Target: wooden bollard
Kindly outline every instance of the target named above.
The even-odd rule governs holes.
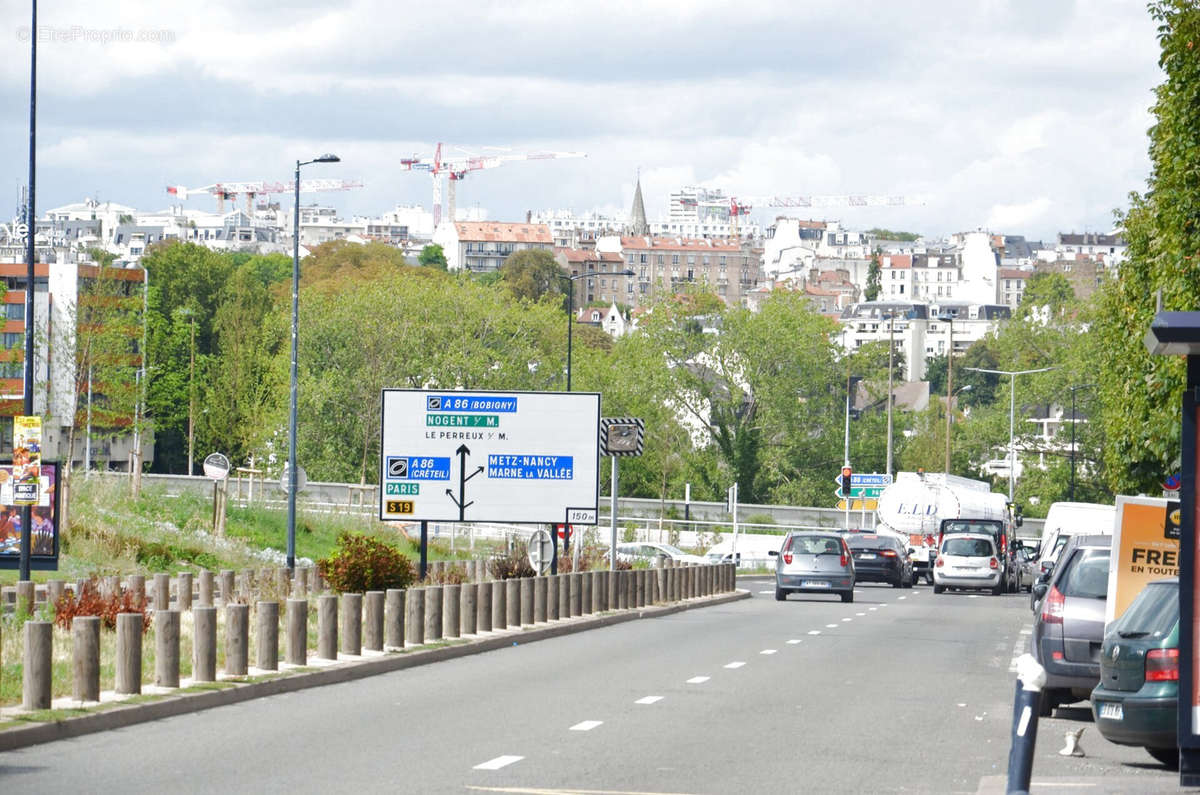
[[[591,610],[592,614],[604,612],[606,599],[604,588],[606,582],[605,571],[596,570],[591,572],[592,582],[592,599]]]
[[[119,613],[117,617],[116,637],[115,682],[114,691],[119,694],[137,694],[141,692],[143,615],[139,613]]]
[[[474,578],[477,583],[481,583],[487,580],[486,560],[481,559],[474,560]]]
[[[473,581],[460,585],[460,623],[459,632],[460,636],[477,634],[477,613],[476,606],[478,585]]]
[[[193,577],[191,572],[182,572],[177,575],[176,580],[176,605],[178,610],[183,611],[190,610],[192,605]]]
[[[198,605],[202,607],[210,607],[214,606],[214,575],[212,571],[206,570],[201,570],[199,574],[198,597]]]
[[[290,598],[306,598],[308,591],[308,584],[311,570],[307,567],[296,567],[295,574],[291,583]]]
[[[337,660],[338,638],[338,623],[337,619],[338,599],[336,595],[321,594],[318,598],[318,640],[317,657],[324,659]]]
[[[507,591],[506,580],[496,580],[491,583],[491,622],[493,630],[501,630],[507,628]]]
[[[408,589],[405,604],[405,644],[418,646],[424,644],[424,593],[422,588]]]
[[[505,590],[506,610],[505,614],[506,626],[512,628],[519,628],[521,621],[521,585],[520,578],[513,578],[505,581]]]
[[[137,603],[144,604],[146,595],[145,582],[145,575],[135,574],[127,576],[127,590],[132,593]]]
[[[22,691],[22,708],[26,710],[39,710],[51,708],[52,682],[52,622],[42,621],[25,621],[24,626],[24,639]]]
[[[197,682],[210,682],[216,680],[217,642],[217,624],[216,607],[202,604],[193,608],[194,631],[193,648],[193,679]]]
[[[534,621],[534,578],[525,577],[520,579],[520,623],[524,626],[532,625]]]
[[[235,572],[232,570],[222,570],[219,575],[219,594],[220,604],[223,606],[233,603],[235,591]]]
[[[362,613],[363,595],[358,593],[345,593],[341,595],[340,626],[341,651],[346,654],[353,655],[361,655],[362,647]]]
[[[582,573],[578,572],[573,572],[568,575],[570,594],[570,608],[572,617],[578,617],[582,615]]]
[[[384,622],[384,641],[385,647],[400,649],[404,648],[405,638],[405,603],[406,591],[402,589],[387,589],[385,593]]]
[[[120,596],[122,592],[120,577],[119,575],[107,575],[103,577],[104,587],[103,591],[106,595],[115,596]]]
[[[461,584],[448,584],[443,587],[443,596],[442,611],[443,619],[442,634],[444,638],[459,638],[461,621],[460,614]]]
[[[22,615],[27,617],[33,614],[35,599],[35,585],[33,581],[18,581],[17,586],[17,594],[16,611],[18,615]]]
[[[491,582],[482,581],[477,584],[476,595],[476,633],[492,631],[492,598],[493,592]]]
[[[363,644],[365,649],[373,651],[382,651],[384,642],[384,609],[385,591],[367,591],[363,600],[364,613]]]
[[[605,578],[605,599],[608,610],[614,610],[618,609],[619,603],[618,587],[620,570],[609,570],[604,572]]]
[[[153,607],[155,611],[164,611],[170,609],[170,575],[165,573],[155,573],[153,576]]]
[[[546,598],[547,620],[554,621],[560,619],[559,602],[559,578],[556,574],[546,577]]]
[[[225,632],[226,638],[225,675],[230,676],[246,676],[248,672],[249,612],[249,604],[236,603],[226,605],[226,619]]]
[[[571,575],[567,573],[557,575],[559,582],[559,618],[566,619],[571,616],[570,602],[571,596]]]
[[[581,587],[581,614],[588,614],[592,613],[592,591],[593,583],[592,572],[580,572],[579,576]]]
[[[635,591],[634,607],[643,607],[647,604],[646,593],[646,587],[648,570],[644,569],[639,569],[636,574],[634,587]]]
[[[285,660],[289,665],[305,665],[307,661],[307,645],[308,603],[307,599],[287,599],[287,650]]]
[[[65,581],[58,579],[54,579],[47,582],[47,602],[53,610],[65,592]]]
[[[279,653],[278,633],[279,625],[279,602],[272,601],[259,601],[256,606],[256,667],[262,670],[277,670]]]
[[[180,611],[163,608],[155,611],[154,618],[155,640],[155,686],[177,688],[180,682]]]
[[[425,638],[426,642],[436,641],[442,639],[442,586],[431,586],[424,589],[425,601]]]
[[[545,623],[547,620],[546,599],[547,595],[547,584],[545,576],[538,576],[533,579],[533,619],[534,623]]]
[[[287,567],[278,567],[275,572],[275,597],[278,599],[285,599],[291,592],[291,580],[290,573]]]
[[[100,618],[96,616],[77,616],[72,619],[73,688],[72,693],[74,701],[99,701],[100,695]]]
[[[628,600],[626,587],[628,570],[617,570],[615,573],[615,582],[617,602],[616,609],[622,610],[628,608]]]

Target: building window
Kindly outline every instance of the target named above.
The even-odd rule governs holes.
[[[6,350],[24,342],[24,334],[7,332],[3,334],[1,342]]]
[[[646,264],[648,260],[648,255],[644,253],[643,253],[641,254],[640,255],[640,260],[639,260],[641,264]]]
[[[657,256],[657,264],[659,265],[663,265],[664,263],[664,255],[660,254],[658,255]]]
[[[5,318],[11,320],[24,320],[24,303],[6,304]]]
[[[679,255],[677,254],[673,254],[671,264],[674,265],[678,265],[680,261]]]

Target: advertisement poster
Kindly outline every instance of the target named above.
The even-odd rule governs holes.
[[[57,465],[49,462],[42,465],[38,485],[38,503],[31,507],[31,556],[34,569],[56,569],[59,546],[56,477]],[[20,554],[21,527],[21,509],[14,501],[14,466],[0,466],[0,569],[17,568]]]
[[[1117,496],[1116,501],[1117,518],[1114,532],[1106,608],[1106,623],[1110,623],[1121,615],[1147,583],[1179,574],[1180,534],[1179,530],[1180,506],[1178,501],[1159,498]]]
[[[12,471],[13,505],[37,505],[39,501],[39,485],[41,461],[42,424],[40,416],[16,416],[14,420],[14,446]]]

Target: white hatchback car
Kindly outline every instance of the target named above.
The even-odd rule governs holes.
[[[948,588],[977,589],[989,589],[993,595],[1000,595],[1004,590],[1003,573],[993,538],[987,534],[970,533],[945,536],[933,568],[934,584],[934,593],[942,593]]]
[[[687,553],[670,544],[654,542],[625,542],[617,544],[617,554],[619,558],[632,562],[640,560],[646,560],[656,563],[664,559],[668,559],[677,563],[700,564],[705,564],[709,562],[706,558]]]

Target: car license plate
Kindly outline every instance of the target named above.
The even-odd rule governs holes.
[[[825,581],[814,581],[806,580],[802,582],[802,587],[807,588],[829,588],[830,584]]]
[[[1123,706],[1119,703],[1115,703],[1101,702],[1099,713],[1101,718],[1116,720],[1123,720]]]
[[[865,560],[871,559],[875,559],[876,555],[872,553],[863,553],[858,557]]]

